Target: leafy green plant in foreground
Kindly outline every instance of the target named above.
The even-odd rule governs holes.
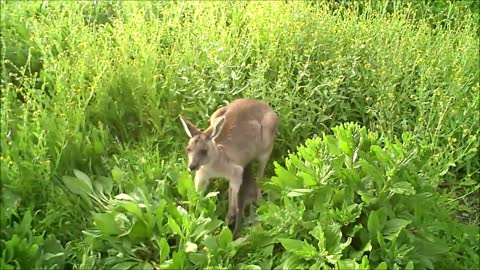
[[[12,220],[13,215],[5,216],[2,212],[2,223],[0,248],[1,252],[0,269],[37,269],[42,267],[45,269],[50,269],[53,267],[62,267],[65,262],[65,251],[62,245],[53,234],[46,235],[35,231],[32,227],[32,212],[26,211],[19,223]]]
[[[298,148],[298,153],[289,155],[285,167],[276,165],[276,174],[268,188],[270,192],[270,200],[259,208],[265,233],[270,236],[271,243],[279,242],[287,252],[278,257],[280,266],[286,268],[310,268],[333,267],[342,269],[363,268],[369,265],[381,269],[431,269],[439,266],[453,268],[476,265],[479,256],[471,249],[468,257],[463,257],[462,253],[455,254],[449,247],[457,241],[466,241],[466,250],[474,247],[473,240],[479,238],[478,231],[458,224],[445,209],[444,202],[427,179],[430,173],[422,168],[429,156],[429,150],[413,147],[414,142],[409,133],[405,133],[400,141],[391,142],[354,124],[334,127],[334,135],[311,139],[303,146]],[[471,236],[472,242],[467,239],[453,239],[460,229]]]
[[[345,124],[334,128],[334,135],[310,139],[285,161],[285,168],[276,163],[276,176],[265,186],[269,199],[258,208],[259,224],[243,230],[242,237],[233,242],[231,232],[216,215],[215,192],[201,198],[194,191],[191,178],[185,171],[177,174],[175,195],[159,191],[147,192],[140,187],[130,194],[121,194],[109,199],[106,208],[93,214],[93,228],[84,232],[89,251],[89,264],[84,265],[122,269],[137,268],[184,269],[225,268],[258,269],[270,268],[277,269],[307,268],[312,269],[423,269],[473,267],[479,260],[475,242],[479,237],[478,228],[458,224],[444,206],[445,202],[426,179],[430,173],[422,167],[431,154],[427,149],[416,148],[410,133],[404,133],[401,141],[391,142],[355,124]]]
[[[332,1],[215,1],[211,2],[91,1],[1,1],[0,83],[1,111],[0,161],[1,187],[1,249],[5,264],[12,266],[24,261],[26,267],[91,268],[95,266],[114,266],[123,261],[125,252],[115,246],[119,238],[85,237],[82,231],[98,228],[90,212],[124,214],[129,218],[129,226],[135,226],[137,217],[126,210],[116,209],[114,195],[125,192],[135,199],[133,189],[142,185],[155,210],[158,201],[163,200],[187,210],[189,219],[195,220],[201,215],[216,221],[225,201],[220,192],[215,208],[214,197],[200,201],[195,211],[191,206],[199,202],[177,178],[185,180],[178,156],[185,154],[178,114],[187,111],[197,121],[206,123],[207,116],[223,103],[238,97],[260,98],[272,104],[283,118],[273,157],[282,167],[296,172],[295,177],[304,177],[304,168],[283,167],[285,154],[312,136],[346,121],[354,121],[390,140],[408,130],[417,146],[422,157],[424,146],[432,150],[432,154],[423,167],[417,179],[447,188],[448,204],[431,190],[437,203],[432,209],[446,208],[437,215],[443,222],[412,222],[402,230],[416,232],[412,226],[420,224],[443,240],[449,248],[445,258],[432,263],[440,268],[476,268],[478,264],[478,227],[457,225],[445,211],[456,211],[463,222],[479,224],[478,197],[480,172],[478,160],[480,71],[479,63],[478,12],[470,12],[461,6],[479,4],[475,1],[436,1],[432,2],[396,0],[390,1],[343,2],[352,7],[331,7]],[[316,205],[308,196],[326,197],[305,187],[295,190],[299,198],[288,197],[278,184],[267,186],[270,203],[259,212],[263,222],[245,230],[246,239],[241,243],[212,246],[206,250],[204,240],[182,240],[197,244],[197,251],[174,257],[187,268],[227,267],[261,269],[312,262],[296,255],[283,255],[288,239],[305,241],[321,253],[326,249],[340,265],[383,266],[390,263],[384,255],[377,259],[379,243],[359,247],[358,233],[350,237],[342,231],[340,244],[352,241],[338,256],[337,244],[330,245],[330,229],[320,224],[329,248],[319,249],[317,242],[323,241],[309,233],[316,225],[315,217],[340,208],[343,221],[362,213],[353,223],[366,227],[372,210],[383,221],[381,207],[360,205],[370,194],[354,193],[355,204],[344,206]],[[166,259],[143,256],[127,257],[138,265],[156,266],[172,259],[179,246],[174,242],[181,237],[166,230],[154,230],[155,239],[165,238],[173,243]],[[345,181],[332,166],[332,180],[325,167],[333,153],[315,155],[322,163],[314,166],[315,180],[336,187]],[[89,176],[93,191],[79,196],[63,184],[78,182],[78,176],[61,177],[79,168]],[[98,192],[97,175],[109,175],[113,181],[111,192]],[[45,239],[57,239],[64,248],[64,256],[45,259],[61,249],[46,249]],[[399,197],[416,198],[422,189],[413,184],[416,195],[396,194],[387,200],[394,206]],[[207,237],[228,239],[228,230],[217,227]],[[158,246],[143,240],[133,248],[147,246],[154,256],[161,253]],[[344,254],[352,249],[363,251],[363,257],[354,261]],[[17,232],[13,229],[31,215],[28,231]],[[400,259],[399,265],[408,266],[415,249]],[[297,153],[297,157],[312,164],[314,159]],[[90,242],[104,242],[104,247],[93,249]],[[366,170],[354,161],[355,173]],[[127,236],[119,237],[122,243],[132,240]],[[38,250],[28,251],[31,245],[38,244]],[[273,166],[268,166],[267,175],[273,174]],[[402,184],[395,189],[412,190]],[[182,229],[183,221],[173,218]],[[276,212],[284,214],[276,222]],[[405,154],[417,147],[406,147]],[[404,243],[402,231],[399,242]],[[377,143],[383,148],[383,139]]]

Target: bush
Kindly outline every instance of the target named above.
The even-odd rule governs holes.
[[[479,135],[479,104],[478,3],[466,1],[428,1],[391,0],[383,2],[328,1],[226,2],[144,2],[105,1],[81,2],[35,1],[2,1],[0,56],[1,94],[0,125],[1,206],[10,227],[22,221],[27,212],[32,213],[31,236],[19,237],[39,244],[53,235],[65,249],[65,266],[73,268],[90,264],[89,256],[95,254],[84,242],[83,230],[89,228],[94,220],[90,212],[94,206],[99,211],[109,205],[108,200],[99,206],[71,193],[62,180],[76,169],[85,172],[95,182],[99,175],[113,180],[111,194],[132,193],[138,187],[166,192],[166,200],[176,200],[177,174],[183,171],[185,136],[177,117],[181,112],[204,127],[210,113],[226,102],[239,97],[260,98],[272,104],[281,117],[282,124],[272,159],[284,167],[286,154],[316,134],[331,134],[331,128],[345,122],[355,122],[391,141],[407,133],[419,148],[432,151],[422,168],[429,175],[421,179],[438,188],[440,199],[448,198],[447,210],[457,212],[456,217],[466,223],[480,224],[478,198],[480,171],[477,154]],[[256,254],[239,247],[236,258],[228,257],[231,264],[248,268],[251,263],[266,268],[278,264],[279,245],[251,248]],[[454,254],[472,254],[462,246],[468,239],[462,227],[451,234],[458,242],[446,240]],[[205,217],[214,219],[224,208],[224,193],[219,193],[219,208],[206,210]],[[16,232],[2,233],[3,244],[10,241]],[[209,254],[211,267],[224,258]],[[258,233],[256,241],[262,242],[262,228],[258,227],[251,233]],[[275,167],[270,164],[265,172],[272,175]],[[280,195],[272,191],[271,198],[276,202]],[[166,231],[157,231],[157,235],[171,237]]]
[[[151,195],[143,188],[137,188],[131,195],[121,194],[109,199],[107,208],[93,214],[94,229],[86,231],[86,242],[91,246],[90,266],[121,268],[143,267],[167,269],[192,268],[220,268],[328,269],[332,268],[347,269],[371,268],[380,269],[420,269],[473,267],[480,261],[474,241],[480,238],[478,228],[462,225],[453,220],[445,205],[446,201],[435,191],[435,187],[426,180],[431,172],[425,169],[424,165],[430,154],[428,150],[416,147],[410,133],[403,134],[402,141],[391,142],[355,124],[346,124],[333,128],[334,134],[310,139],[285,161],[285,167],[276,164],[276,175],[265,186],[270,198],[257,209],[261,220],[251,235],[232,241],[232,233],[222,222],[215,205],[215,192],[201,199],[194,190],[191,177],[185,172],[175,177],[176,189],[156,190]],[[77,184],[87,181],[87,186],[92,186],[89,178],[77,173],[77,179],[65,178]],[[103,177],[101,188],[96,188],[97,195],[112,186],[112,181]],[[74,192],[82,188],[70,188]]]
[[[355,268],[368,266],[381,269],[423,269],[444,268],[455,269],[472,267],[479,262],[478,249],[474,243],[479,237],[478,229],[473,229],[457,223],[446,209],[446,201],[435,191],[435,187],[427,180],[433,172],[423,167],[431,152],[417,146],[411,134],[404,133],[401,141],[392,142],[355,124],[347,124],[333,128],[334,136],[310,139],[285,161],[285,167],[276,164],[276,175],[268,185],[269,199],[258,211],[262,217],[262,225],[271,243],[280,242],[286,251],[278,259],[281,267],[289,269],[296,268]],[[452,245],[458,245],[460,240],[464,245],[464,250],[451,250]],[[459,230],[468,235],[469,240],[458,236]]]

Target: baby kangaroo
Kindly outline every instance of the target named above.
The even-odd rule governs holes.
[[[223,177],[229,179],[229,206],[226,221],[235,218],[234,238],[239,230],[240,209],[239,200],[239,192],[242,185],[244,169],[248,164],[256,160],[258,164],[257,179],[263,177],[265,168],[272,151],[274,142],[280,121],[275,111],[266,103],[258,100],[250,99],[238,99],[214,112],[210,118],[210,127],[202,131],[183,117],[180,118],[184,128],[190,139],[187,148],[189,170],[196,171],[195,178],[195,187],[197,191],[204,192],[211,178]],[[250,177],[255,183],[258,187],[254,177]],[[260,190],[256,195],[260,196]]]
[[[238,199],[239,207],[239,214],[235,218],[235,226],[233,231],[233,235],[236,239],[240,231],[245,208],[247,206],[249,206],[249,218],[252,222],[255,217],[255,209],[254,204],[261,195],[258,183],[255,178],[252,167],[252,163],[249,163],[244,169],[243,177],[243,181],[239,191]]]

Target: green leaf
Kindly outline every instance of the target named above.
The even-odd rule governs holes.
[[[168,220],[168,225],[172,230],[173,232],[177,234],[182,238],[184,238],[184,235],[180,227],[177,223],[173,218],[169,217]]]
[[[64,249],[60,241],[56,239],[55,235],[51,234],[49,235],[48,235],[44,242],[44,250],[47,252],[54,253],[63,252],[64,250]]]
[[[165,207],[167,203],[166,200],[160,200],[160,201],[156,207],[155,212],[156,222],[158,227],[162,227],[161,226],[165,217],[164,213]]]
[[[133,240],[145,240],[149,238],[151,236],[152,232],[147,229],[147,227],[144,222],[140,220],[136,220],[134,224],[131,228],[128,233],[128,236]]]
[[[438,256],[439,255],[446,254],[450,249],[450,248],[446,242],[437,238],[435,242],[424,240],[420,238],[416,238],[414,244],[418,253],[430,257]]]
[[[365,159],[360,159],[359,163],[366,174],[367,175],[364,180],[371,182],[372,179],[375,184],[377,189],[381,189],[383,186],[385,182],[385,175],[381,173],[381,169],[380,171],[376,166],[373,166],[370,162]]]
[[[188,192],[194,190],[194,183],[191,178],[191,175],[187,172],[181,172],[178,178],[177,185],[177,189],[179,193],[182,197],[186,198],[188,194]]]
[[[302,171],[298,173],[298,176],[302,178],[304,183],[304,186],[307,187],[315,186],[318,184],[316,179],[316,175],[311,174],[313,173],[303,172]]]
[[[286,169],[276,162],[274,162],[275,168],[275,172],[277,176],[272,177],[271,181],[275,184],[282,188],[302,188],[303,181],[299,181],[299,178],[292,172]]]
[[[369,260],[367,255],[364,255],[362,258],[360,265],[360,267],[359,268],[363,270],[364,269],[370,269]]]
[[[96,182],[100,182],[102,184],[103,188],[104,195],[105,194],[111,194],[112,192],[113,187],[113,183],[112,179],[102,176],[100,176],[96,178]]]
[[[379,199],[374,195],[372,191],[364,191],[358,190],[357,192],[361,197],[361,199],[367,206],[373,204],[377,203]]]
[[[22,222],[21,220],[20,224],[15,224],[14,228],[15,228],[14,232],[20,236],[24,236],[28,235],[31,231],[32,216],[31,211],[29,208],[25,213],[23,217],[22,218]]]
[[[112,236],[120,234],[122,232],[115,220],[115,214],[111,213],[94,213],[93,216],[96,226],[102,233],[108,236]]]
[[[317,257],[318,257],[318,251],[311,245],[305,242],[299,240],[283,238],[279,238],[279,240],[282,245],[287,251],[292,253],[298,256],[302,257],[306,259],[311,259]]]
[[[130,201],[121,200],[116,202],[116,209],[121,208],[122,208],[126,211],[133,214],[138,218],[142,220],[144,219],[144,215],[143,215],[142,211],[136,202]]]
[[[154,268],[152,264],[148,262],[144,262],[143,267],[144,270],[153,270]]]
[[[406,270],[414,270],[414,263],[411,261],[409,261],[406,266],[405,269]]]
[[[204,244],[207,249],[211,252],[215,252],[213,251],[217,250],[218,245],[217,244],[216,238],[215,238],[211,236],[207,236],[205,239],[203,244]]]
[[[340,225],[336,223],[330,223],[323,226],[323,230],[325,237],[326,241],[325,242],[325,248],[330,254],[334,254],[338,253],[336,251],[339,246],[341,239],[342,235]]]
[[[89,180],[87,181],[84,179],[68,176],[63,176],[62,178],[63,182],[70,191],[75,194],[80,195],[91,195],[93,194],[93,190],[91,182]]]
[[[384,238],[380,232],[377,232],[376,237],[377,235],[377,240],[379,244],[382,249],[386,249],[387,248],[386,246],[386,242],[385,244]]]
[[[322,229],[320,224],[317,224],[309,233],[316,239],[318,240],[318,247],[320,252],[323,252],[325,249],[326,251],[326,246],[325,241],[326,243],[325,235]]]
[[[414,188],[409,182],[403,181],[401,182],[399,182],[393,183],[389,191],[395,194],[412,195],[414,195],[416,192]]]
[[[208,257],[207,254],[203,253],[189,253],[188,256],[189,260],[196,266],[200,269],[207,265],[208,261]]]
[[[386,222],[385,225],[383,232],[384,237],[389,240],[392,240],[397,238],[402,229],[406,227],[407,225],[411,223],[411,221],[410,220],[400,219],[391,219]]]
[[[249,265],[244,265],[241,267],[239,268],[242,270],[261,270],[262,268],[260,266],[251,264],[247,264]]]
[[[218,236],[217,241],[219,247],[222,248],[226,248],[232,241],[232,233],[228,227],[226,226],[225,226]]]
[[[170,251],[170,247],[166,239],[165,238],[161,238],[158,242],[159,249],[159,262],[162,263],[168,258]]]
[[[293,189],[286,195],[289,197],[294,197],[303,196],[312,192],[312,190],[310,189]]]
[[[378,215],[377,211],[374,210],[369,213],[367,227],[370,233],[374,235],[379,231],[381,230],[380,220]]]
[[[112,169],[112,176],[113,180],[117,182],[117,183],[121,181],[123,176],[123,172],[116,166]]]
[[[382,262],[374,269],[377,270],[388,270],[388,266],[386,262]]]
[[[94,182],[93,183],[94,189],[97,194],[104,194],[103,185],[100,183],[96,181]]]
[[[350,258],[357,259],[363,258],[361,257],[363,256],[364,258],[364,253],[372,251],[372,248],[371,241],[368,241],[366,245],[360,250],[352,250],[350,254]]]
[[[43,260],[48,261],[55,258],[60,258],[64,256],[64,253],[62,252],[60,253],[54,253],[56,254],[50,253],[46,253],[42,256]]]
[[[92,188],[91,183],[91,181],[89,177],[84,173],[78,170],[74,169],[73,168],[74,175],[78,178],[87,183],[90,183],[90,188]]]
[[[177,251],[179,252],[174,252],[173,257],[172,255],[173,263],[172,267],[175,269],[183,269],[183,267],[185,259],[185,252],[183,251]]]
[[[289,252],[295,252],[303,248],[304,248],[305,244],[303,241],[293,239],[281,238],[279,240],[283,247]]]

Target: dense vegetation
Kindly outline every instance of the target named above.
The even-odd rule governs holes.
[[[338,1],[198,2],[100,1],[86,2],[38,1],[1,1],[1,269],[201,269],[205,268],[278,269],[304,268],[373,269],[475,269],[479,264],[479,190],[480,168],[478,160],[479,130],[479,7],[477,1]],[[226,208],[226,181],[213,182],[206,197],[194,192],[192,176],[185,165],[185,145],[187,140],[178,118],[180,112],[205,128],[209,115],[219,106],[240,96],[267,100],[281,116],[281,127],[266,179],[262,179],[263,199],[258,203],[256,224],[244,227],[241,238],[232,242],[231,231],[222,223]]]

